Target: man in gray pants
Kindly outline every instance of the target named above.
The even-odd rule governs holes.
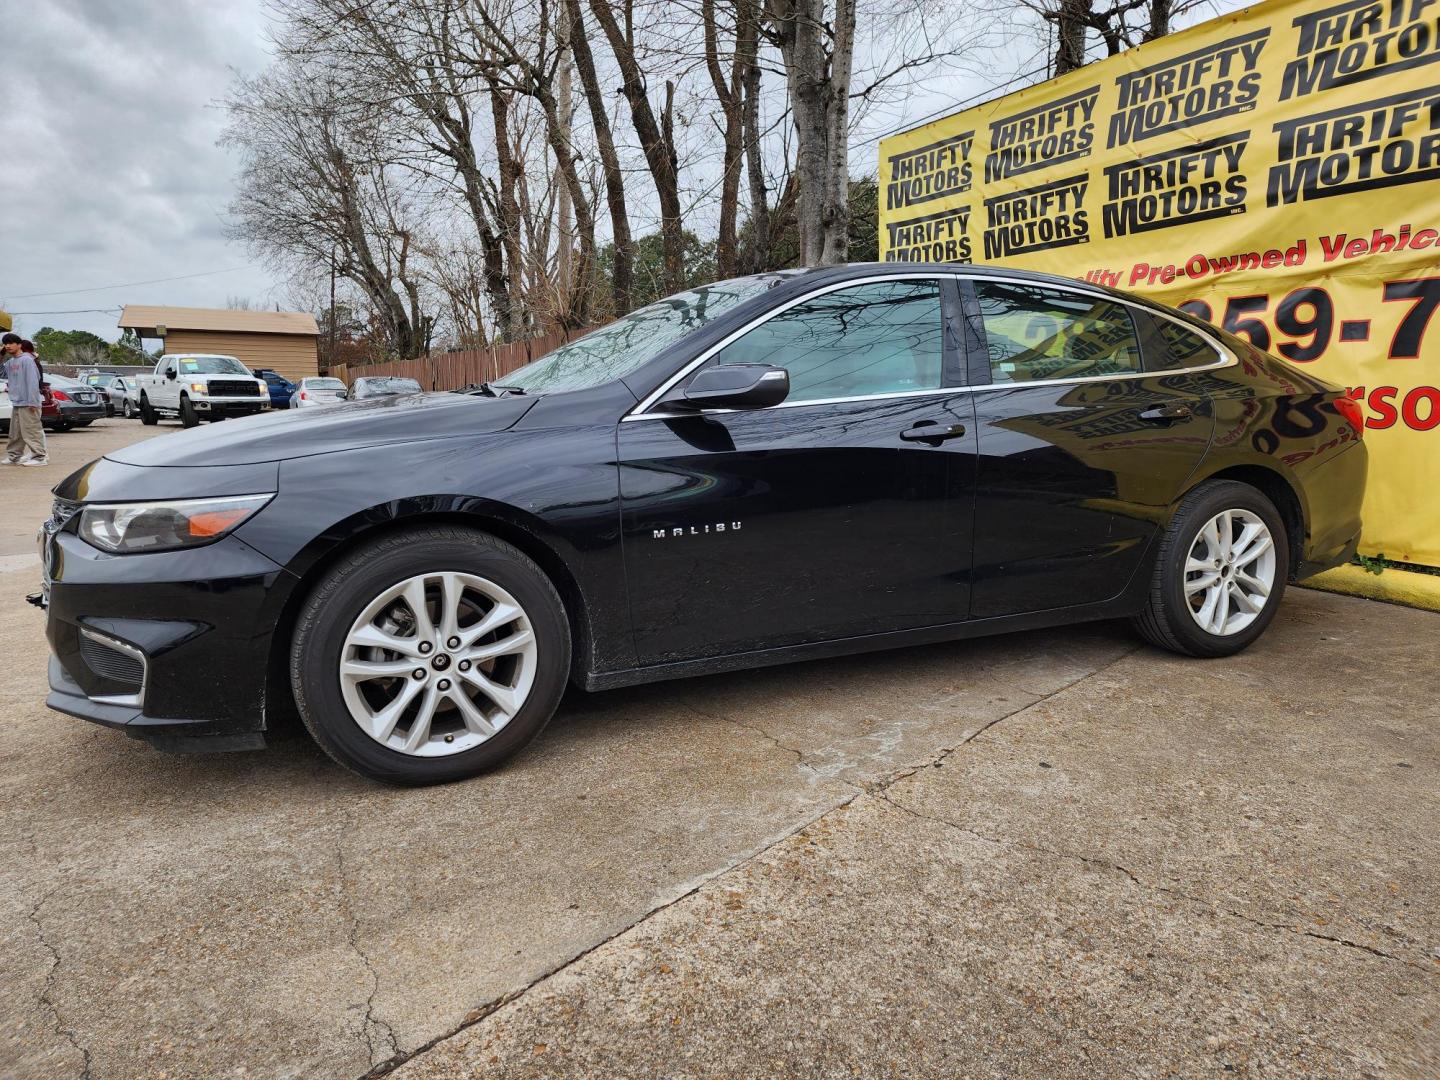
[[[48,465],[41,416],[43,403],[38,366],[33,357],[22,351],[22,339],[14,333],[6,333],[0,339],[0,352],[4,355],[3,372],[12,406],[6,456],[0,464],[11,465],[42,466]]]

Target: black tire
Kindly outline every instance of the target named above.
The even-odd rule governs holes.
[[[565,608],[552,583],[534,562],[514,547],[488,534],[460,527],[437,525],[396,532],[350,551],[314,585],[300,608],[291,642],[289,672],[298,712],[316,742],[338,763],[367,778],[396,785],[417,786],[464,780],[498,765],[522,749],[543,730],[557,708],[569,676],[571,644]],[[509,723],[477,746],[449,756],[415,757],[380,744],[352,718],[343,696],[338,669],[349,629],[368,604],[391,586],[423,572],[463,571],[489,580],[510,594],[523,608],[536,642],[536,674],[528,697]]]
[[[131,401],[127,398],[123,401],[122,410],[124,419],[134,419],[138,415]]]
[[[154,426],[158,424],[159,418],[158,414],[150,404],[148,400],[148,396],[142,394],[139,407],[139,413],[142,424],[146,426]]]
[[[192,428],[198,425],[200,421],[189,397],[182,395],[179,405],[179,419],[184,428]]]
[[[1133,622],[1138,631],[1152,645],[1187,656],[1209,658],[1232,655],[1245,649],[1265,631],[1278,609],[1289,575],[1290,549],[1284,521],[1268,497],[1253,487],[1236,481],[1218,480],[1202,483],[1184,497],[1160,542],[1145,608]],[[1199,626],[1185,594],[1185,564],[1203,526],[1226,509],[1247,510],[1259,517],[1271,534],[1275,556],[1274,581],[1262,609],[1248,626],[1229,635],[1214,634]]]
[[[90,426],[93,422],[93,420],[84,420],[80,421],[76,421],[75,424],[76,427],[85,428]]]
[[[54,430],[61,433],[68,433],[73,429],[74,423],[69,420],[62,420],[55,423]]]

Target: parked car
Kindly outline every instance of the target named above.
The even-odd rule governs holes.
[[[303,377],[290,403],[290,408],[307,408],[338,403],[347,399],[348,391],[343,381],[336,377]]]
[[[1367,462],[1360,408],[1342,389],[1208,324],[1145,299],[1066,278],[962,265],[877,264],[764,274],[697,288],[636,311],[472,392],[390,397],[127,446],[62,481],[44,542],[52,708],[173,747],[253,748],[292,702],[322,748],[347,767],[378,780],[412,785],[468,777],[515,754],[546,725],[569,681],[593,689],[1093,619],[1128,618],[1152,644],[1192,657],[1227,656],[1253,643],[1274,617],[1287,582],[1348,560],[1356,550]]]
[[[49,428],[59,419],[59,407],[50,391],[48,383],[41,383],[42,399],[42,426]],[[13,405],[8,393],[8,381],[0,380],[0,434],[8,435]]]
[[[124,377],[108,373],[92,373],[76,377],[97,391],[106,410],[106,417],[112,417],[123,412],[123,407],[126,395],[126,385]]]
[[[216,421],[236,416],[250,415],[269,410],[269,393],[265,380],[256,378],[236,357],[208,354],[164,354],[157,360],[153,372],[136,376],[138,407],[142,423],[153,426],[162,417],[178,418],[185,428],[195,427],[202,419]]]
[[[271,369],[254,369],[253,374],[257,377],[262,378],[267,384],[272,409],[286,409],[290,407],[290,400],[297,390],[296,384],[279,373]]]
[[[103,418],[107,415],[105,398],[101,391],[77,379],[47,373],[45,380],[57,408],[53,416],[48,416],[42,407],[42,424],[62,432],[78,427],[89,426],[94,420]]]
[[[358,377],[352,385],[349,396],[351,400],[363,400],[368,398],[409,394],[417,394],[423,392],[420,384],[416,379],[388,376]]]
[[[107,387],[107,393],[114,409],[127,419],[139,418],[139,399],[134,376],[114,376]]]

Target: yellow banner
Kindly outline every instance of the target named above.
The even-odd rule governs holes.
[[[1347,388],[1365,404],[1371,461],[1362,551],[1440,566],[1440,174],[1440,0],[1272,0],[1098,62],[1075,72],[883,141],[880,150],[880,251],[886,261],[990,263],[1044,271],[1130,290],[1192,312]]]

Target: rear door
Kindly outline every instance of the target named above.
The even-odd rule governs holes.
[[[1167,347],[1159,328],[1179,326],[1102,294],[1007,279],[972,278],[962,286],[969,323],[982,345],[970,355],[978,438],[972,615],[982,618],[1096,603],[1119,595],[1139,567],[1171,503],[1181,495],[1209,445],[1214,417],[1200,379],[1172,367],[1213,365],[1221,358],[1214,346],[1187,329],[1182,333],[1201,350],[1186,357]]]
[[[625,557],[638,657],[645,664],[888,632],[964,619],[968,609],[970,502],[975,440],[971,398],[955,387],[963,378],[958,329],[958,290],[949,278],[912,275],[833,287],[790,304],[729,339],[704,364],[766,362],[787,368],[792,383],[788,401],[770,409],[667,416],[643,412],[620,422],[618,436]]]

